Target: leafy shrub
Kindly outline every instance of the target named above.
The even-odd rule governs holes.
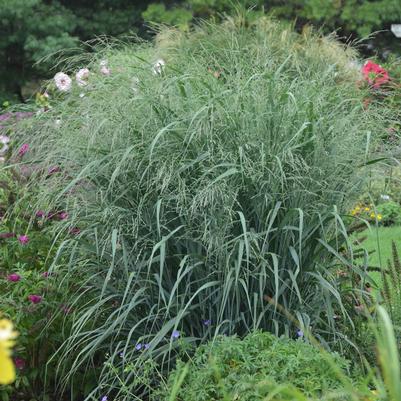
[[[143,44],[110,48],[81,60],[90,70],[86,85],[80,86],[74,82],[67,92],[57,92],[52,82],[48,87],[53,107],[36,118],[34,125],[18,130],[18,137],[30,143],[32,151],[27,162],[48,166],[57,164],[62,173],[45,180],[35,179],[30,184],[42,190],[38,203],[61,206],[72,216],[68,223],[81,227],[80,242],[67,240],[62,247],[70,273],[82,265],[82,289],[92,300],[76,311],[76,321],[60,355],[59,369],[68,381],[82,368],[91,373],[95,367],[104,370],[92,395],[108,389],[118,394],[121,381],[127,383],[125,401],[134,389],[134,370],[125,371],[126,364],[140,365],[149,353],[166,369],[172,361],[178,346],[206,340],[216,334],[241,334],[258,327],[279,333],[296,331],[279,305],[331,341],[336,340],[334,308],[343,313],[340,297],[327,271],[333,263],[333,254],[345,245],[346,237],[338,211],[347,211],[353,191],[361,185],[362,165],[368,161],[390,114],[384,106],[364,110],[363,101],[369,88],[354,85],[360,74],[348,65],[355,53],[332,40],[307,33],[299,36],[286,27],[263,18],[247,27],[240,18],[218,26],[208,23],[187,35],[174,31],[161,31],[154,47]],[[119,371],[118,379],[102,363],[109,360]],[[151,344],[139,352],[135,344]],[[179,331],[180,343],[171,335]]]
[[[236,337],[218,337],[214,342],[208,343],[198,348],[188,364],[188,372],[177,395],[177,400],[188,401],[204,401],[225,400],[225,391],[230,399],[240,399],[244,401],[250,401],[263,400],[269,395],[276,384],[285,384],[290,383],[306,395],[315,397],[322,396],[326,391],[342,388],[342,382],[338,377],[338,373],[319,350],[300,339],[296,341],[282,338],[277,338],[268,333],[256,332],[247,336],[242,340]],[[164,394],[170,394],[174,384],[180,376],[186,364],[180,360],[176,368],[170,375],[167,388],[163,390]],[[349,363],[337,355],[332,354],[333,361],[343,374],[347,371]]]
[[[0,314],[13,320],[18,328],[19,338],[13,357],[19,374],[14,386],[0,387],[0,400],[16,399],[20,393],[25,397],[47,397],[47,391],[51,392],[54,381],[54,370],[47,371],[47,364],[52,356],[64,341],[63,329],[69,328],[65,318],[72,311],[69,296],[70,283],[65,280],[61,281],[59,267],[52,262],[60,242],[59,222],[69,217],[63,211],[47,211],[39,210],[34,207],[37,198],[33,188],[27,189],[27,176],[33,174],[31,167],[25,168],[22,164],[16,168],[15,165],[28,149],[25,145],[18,150],[18,159],[10,159],[8,146],[13,146],[13,138],[1,134],[3,164],[0,175]],[[9,115],[7,119],[7,132],[12,135],[12,126],[11,121],[15,121],[15,115]],[[44,172],[46,177],[56,172]],[[16,117],[27,116],[22,113]],[[43,387],[46,380],[47,388]]]
[[[401,223],[401,207],[398,203],[391,201],[380,204],[376,207],[376,211],[382,216],[381,222],[385,225],[400,225]]]

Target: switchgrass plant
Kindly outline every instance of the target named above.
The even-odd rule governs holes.
[[[367,111],[362,104],[367,91],[357,85],[359,73],[353,66],[354,51],[330,37],[320,37],[308,31],[299,36],[288,27],[264,18],[250,25],[241,16],[219,25],[204,23],[188,35],[172,30],[161,30],[154,44],[106,44],[100,52],[70,61],[70,69],[87,65],[90,71],[86,87],[73,83],[70,92],[57,93],[49,83],[52,108],[15,132],[18,139],[31,145],[24,160],[33,170],[30,182],[42,190],[37,207],[68,210],[69,218],[60,223],[58,235],[68,234],[58,253],[69,258],[63,274],[77,276],[77,296],[71,300],[73,328],[68,339],[57,355],[60,375],[70,384],[108,363],[121,367],[119,379],[105,366],[89,398],[106,392],[127,401],[147,391],[136,379],[147,356],[153,356],[162,371],[171,367],[176,351],[222,334],[245,334],[254,328],[292,335],[296,329],[275,305],[279,304],[328,343],[338,340],[334,314],[349,318],[329,269],[339,259],[344,263],[343,250],[352,251],[341,215],[349,206],[364,177],[363,166],[371,162],[378,144],[377,134],[384,129],[389,111],[374,104]],[[50,175],[42,172],[56,165],[59,172]],[[136,368],[125,370],[127,363]],[[126,383],[122,395],[121,382]]]

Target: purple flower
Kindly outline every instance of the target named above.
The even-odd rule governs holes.
[[[67,212],[63,211],[59,213],[58,212],[58,216],[60,220],[63,220],[68,219],[69,216]]]
[[[15,237],[15,233],[7,232],[9,233],[2,233],[0,234],[0,238],[3,239]]]
[[[70,234],[73,235],[79,235],[81,231],[80,230],[78,227],[72,227],[69,231]]]
[[[298,329],[296,332],[297,337],[299,338],[303,338],[304,334],[302,330]]]
[[[62,304],[61,306],[61,310],[65,313],[63,314],[68,314],[72,312],[72,308],[66,305]]]
[[[36,213],[36,217],[41,218],[45,217],[46,213],[42,210],[38,210]]]
[[[119,355],[121,358],[124,358],[124,353],[122,352],[120,352]]]
[[[142,349],[142,344],[140,343],[138,343],[135,347],[136,350],[139,351]]]
[[[26,364],[26,362],[23,358],[15,357],[14,360],[15,365],[17,369],[21,370],[25,368]]]
[[[103,396],[101,399],[101,401],[108,401],[108,397],[107,396]]]
[[[58,166],[53,166],[49,168],[48,171],[48,175],[52,175],[53,174],[61,171],[60,167]]]
[[[0,115],[0,121],[5,121],[9,119],[12,115],[12,114],[8,112],[9,113],[7,113]]]
[[[19,150],[18,153],[19,156],[22,157],[28,152],[29,148],[29,144],[26,143],[22,145]]]
[[[180,336],[180,332],[177,330],[173,330],[171,337],[174,339],[178,339]]]
[[[42,296],[38,295],[35,295],[33,294],[28,296],[28,300],[34,304],[39,304],[42,300]]]
[[[210,326],[211,324],[211,320],[209,319],[205,320],[202,321],[202,322],[204,326]]]
[[[15,273],[11,273],[13,274],[8,275],[7,280],[11,282],[16,282],[20,281],[21,277],[21,276]]]
[[[28,236],[26,235],[19,235],[18,238],[18,242],[19,240],[20,244],[24,245],[28,244],[30,240]]]
[[[149,343],[145,343],[144,345],[144,349],[147,350],[150,348],[150,344]]]

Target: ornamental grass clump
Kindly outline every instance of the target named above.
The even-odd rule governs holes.
[[[104,368],[93,394],[102,395],[105,388],[118,392],[121,400],[132,399],[127,388],[135,388],[137,369],[125,370],[127,363],[139,365],[151,354],[165,368],[179,347],[205,340],[216,334],[244,334],[255,328],[294,335],[296,329],[283,311],[288,311],[316,334],[325,334],[328,342],[336,338],[333,317],[335,313],[347,318],[340,296],[326,271],[348,239],[339,214],[349,208],[363,179],[363,167],[378,148],[378,134],[385,129],[388,111],[373,103],[367,111],[362,103],[368,89],[358,84],[363,75],[349,65],[356,54],[331,38],[323,38],[307,32],[300,36],[287,27],[264,18],[248,26],[241,18],[220,25],[204,24],[188,34],[163,29],[154,44],[105,44],[102,50],[79,59],[70,59],[68,77],[85,67],[85,86],[69,81],[68,91],[58,90],[52,81],[48,86],[51,108],[37,116],[34,123],[16,132],[16,137],[30,149],[23,162],[45,172],[57,165],[57,174],[34,173],[30,182],[43,190],[36,209],[65,210],[70,217],[58,223],[67,238],[58,255],[68,255],[67,274],[79,274],[80,279],[74,309],[74,325],[69,339],[59,352],[60,369],[67,381],[82,369],[92,373],[94,367]],[[112,364],[120,373],[110,372],[105,361]],[[139,353],[135,344],[150,344]],[[83,293],[89,301],[78,305]],[[129,384],[122,391],[119,379]]]

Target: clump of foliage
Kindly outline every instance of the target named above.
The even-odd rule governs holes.
[[[170,374],[168,383],[161,393],[167,395],[159,399],[169,399],[170,392],[186,368],[187,372],[175,399],[185,401],[205,401],[230,400],[240,399],[246,401],[265,400],[279,384],[290,384],[305,395],[318,398],[323,397],[326,392],[341,389],[343,384],[338,375],[338,370],[343,374],[348,374],[349,363],[336,354],[331,354],[330,360],[318,349],[307,343],[301,338],[297,340],[278,338],[270,334],[261,332],[255,332],[248,335],[242,340],[236,337],[218,337],[213,341],[198,348],[192,358],[187,362],[179,361],[175,370]]]
[[[203,342],[218,334],[245,334],[256,328],[293,335],[295,328],[282,310],[288,311],[329,342],[337,340],[335,313],[349,319],[330,269],[349,245],[340,214],[349,208],[350,199],[363,180],[363,168],[380,144],[380,135],[392,111],[384,107],[364,108],[363,101],[371,89],[355,83],[362,77],[352,64],[355,53],[330,37],[323,38],[308,32],[298,35],[286,26],[263,18],[250,24],[242,16],[219,25],[206,23],[188,35],[175,30],[161,31],[155,45],[113,46],[86,58],[85,82],[71,81],[64,75],[47,89],[52,107],[36,117],[33,124],[17,130],[17,138],[31,145],[26,163],[60,167],[61,173],[44,180],[39,177],[29,183],[42,191],[37,203],[56,207],[63,201],[71,217],[69,225],[82,227],[79,243],[66,241],[56,259],[65,254],[68,273],[82,266],[81,290],[92,300],[77,310],[72,330],[59,355],[59,371],[68,383],[82,368],[89,374],[97,369],[102,372],[91,396],[109,392],[127,401],[136,390],[135,375],[149,355],[159,363],[162,371],[172,363],[177,350],[196,342]],[[74,61],[65,73],[76,73]],[[110,373],[107,363],[119,371]],[[129,383],[121,390],[120,382]],[[138,369],[125,369],[128,364]]]
[[[377,213],[381,215],[382,217],[381,221],[385,225],[401,225],[401,207],[398,203],[391,201],[387,202],[385,202],[377,206],[376,209]]]
[[[65,319],[73,311],[69,297],[71,287],[68,280],[60,280],[60,266],[52,262],[64,233],[59,224],[69,216],[63,210],[41,210],[36,208],[37,194],[33,187],[28,187],[29,179],[40,174],[49,177],[53,174],[57,174],[57,169],[34,170],[33,166],[24,166],[24,160],[29,152],[29,146],[25,144],[16,149],[13,134],[13,126],[18,119],[29,117],[33,114],[21,112],[3,115],[3,124],[8,123],[1,130],[9,135],[0,135],[2,146],[1,152],[2,164],[0,171],[0,291],[2,295],[0,301],[0,313],[2,317],[10,318],[18,328],[19,336],[13,357],[18,373],[16,381],[12,386],[4,386],[0,388],[0,400],[19,399],[20,394],[24,397],[49,399],[48,391],[52,394],[55,376],[52,369],[48,370],[47,364],[52,356],[64,341],[64,330],[69,326]]]

